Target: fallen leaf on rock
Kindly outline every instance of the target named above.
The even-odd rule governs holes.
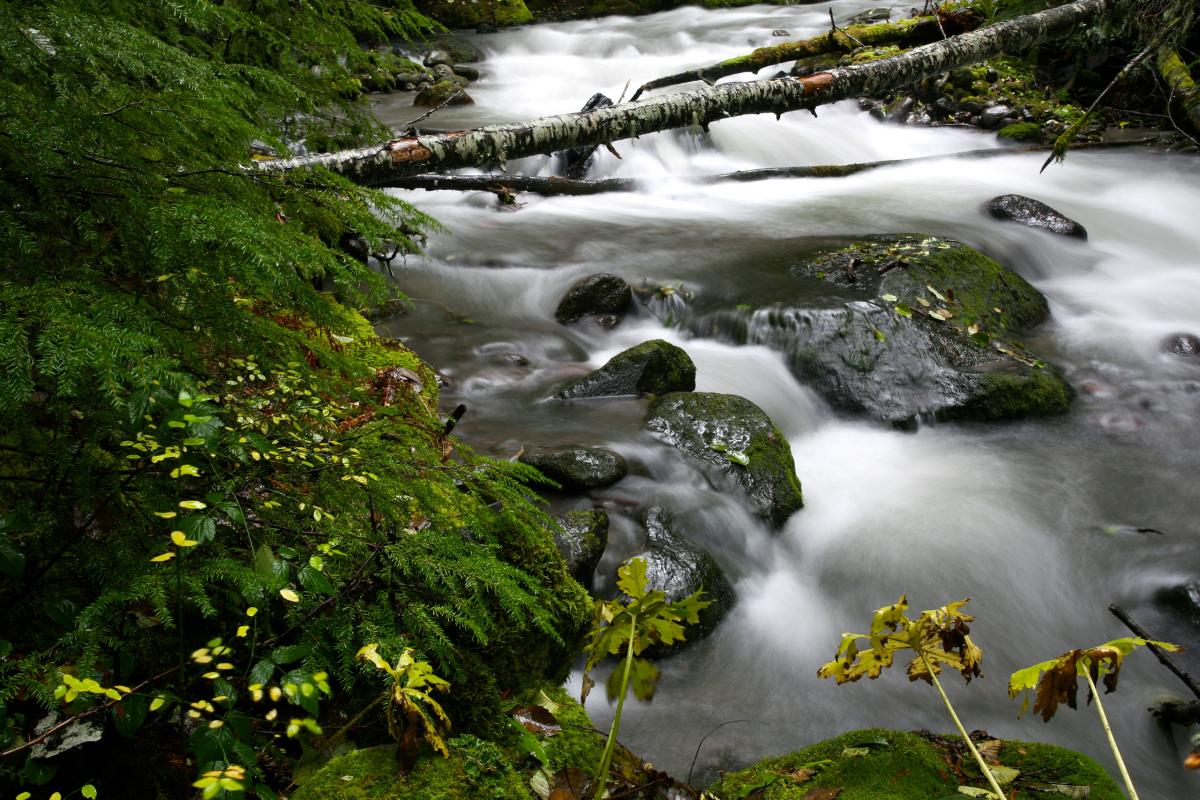
[[[984,760],[991,764],[997,764],[999,760],[999,754],[1002,743],[999,739],[992,739],[980,743],[977,748]]]
[[[843,758],[860,757],[869,755],[871,751],[869,747],[845,747],[841,754]]]

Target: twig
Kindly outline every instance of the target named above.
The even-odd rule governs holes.
[[[833,32],[840,32],[849,39],[855,42],[860,47],[865,47],[866,45],[843,29],[839,29],[835,22],[832,7],[829,10],[829,15],[831,26]]]
[[[693,770],[704,742],[713,734],[721,728],[729,724],[755,722],[757,720],[743,719],[736,719],[723,722],[710,729],[700,741],[697,746],[692,761],[690,765],[686,783],[690,785],[692,780]]]
[[[427,112],[416,118],[402,125],[396,132],[397,136],[410,135],[415,124],[428,118],[438,111],[450,104],[453,100],[460,96],[465,90],[461,88],[450,95],[438,105],[432,108]]]
[[[0,753],[0,760],[32,748],[60,730],[82,720],[104,712],[126,699],[148,685],[168,676],[182,668],[186,664],[180,663],[134,686],[130,692],[125,693],[121,697],[71,716],[35,737]]]
[[[1179,667],[1175,663],[1161,648],[1148,641],[1147,646],[1163,665],[1179,677],[1196,696],[1200,699],[1200,687],[1190,675]],[[1134,633],[1141,638],[1147,640],[1151,639],[1150,634],[1133,620],[1120,606],[1114,603],[1109,606],[1109,610]]]

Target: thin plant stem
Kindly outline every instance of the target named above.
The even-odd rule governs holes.
[[[987,779],[993,791],[1000,800],[1007,800],[1006,796],[1001,788],[992,772],[973,743],[952,706],[948,697],[925,655],[921,653],[922,660],[956,727],[982,772]]]
[[[1109,744],[1128,793],[1131,800],[1140,800],[1120,752],[1102,704],[1099,693],[1090,673],[1090,664],[1082,670],[1091,691],[1093,699]]]
[[[602,796],[606,786],[608,773],[615,750],[624,701],[626,697],[632,666],[637,617],[634,612],[630,625],[630,636],[623,668],[621,686],[615,713],[601,761],[594,779],[595,783],[595,790],[591,793],[593,800],[599,800]]]

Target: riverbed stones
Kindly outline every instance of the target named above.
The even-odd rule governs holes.
[[[609,486],[622,479],[628,472],[628,466],[624,458],[614,451],[600,447],[567,446],[551,448],[531,448],[520,456],[521,462],[535,467],[547,477],[559,484],[565,493],[580,493]]]
[[[555,313],[556,320],[563,324],[569,324],[589,316],[614,315],[623,315],[629,308],[633,299],[632,289],[626,281],[618,276],[608,273],[596,273],[582,278],[570,287],[557,306]]]
[[[763,410],[746,398],[728,394],[687,392],[666,394],[655,399],[649,406],[645,427],[701,463],[718,482],[733,484],[742,490],[754,511],[776,528],[781,527],[792,514],[803,507],[801,486],[788,442]]]
[[[607,545],[609,526],[608,514],[602,507],[569,511],[555,518],[560,528],[554,532],[555,545],[562,556],[572,577],[587,589],[592,589],[595,569]]]
[[[454,105],[467,105],[474,104],[474,100],[463,90],[462,86],[453,80],[444,79],[420,89],[412,102],[414,106],[427,107],[436,107],[443,104]]]
[[[1163,352],[1172,355],[1190,357],[1200,357],[1200,337],[1190,333],[1176,333],[1165,337],[1159,346]]]
[[[960,242],[931,236],[906,234],[867,239],[839,249],[818,251],[798,261],[791,270],[797,281],[797,297],[758,307],[714,312],[691,321],[692,332],[740,343],[763,344],[783,352],[793,373],[839,410],[862,414],[899,427],[910,427],[923,417],[945,420],[996,420],[1065,412],[1073,393],[1060,374],[1025,349],[1017,337],[1049,316],[1045,298],[1017,274]],[[818,304],[806,299],[819,289],[824,295]]]
[[[647,585],[663,592],[668,603],[678,601],[698,591],[704,591],[703,599],[710,601],[711,605],[699,612],[699,623],[685,627],[685,643],[698,641],[711,634],[733,606],[735,601],[733,589],[715,561],[707,551],[691,543],[678,532],[680,525],[675,516],[663,508],[655,507],[648,511],[644,520],[647,534],[646,550],[637,555],[647,562]],[[653,656],[663,656],[678,649],[679,645],[669,648],[655,648],[649,654]]]
[[[988,201],[985,207],[987,212],[993,217],[1014,222],[1064,236],[1087,240],[1087,230],[1079,223],[1067,217],[1048,205],[1035,199],[1015,194],[996,196]]]
[[[569,384],[559,391],[556,397],[564,400],[609,397],[659,395],[671,392],[691,392],[695,386],[695,365],[684,350],[663,340],[651,340],[628,349],[616,355],[600,368]]]

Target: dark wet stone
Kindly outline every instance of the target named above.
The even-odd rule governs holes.
[[[1019,195],[1011,194],[996,197],[987,202],[986,209],[992,217],[1008,220],[1061,235],[1087,240],[1087,232],[1082,225],[1066,217],[1051,207],[1037,200]]]
[[[1008,106],[1000,104],[992,106],[984,110],[980,113],[979,126],[986,129],[993,130],[1002,127],[1013,115],[1013,110]]]
[[[612,485],[624,477],[629,469],[623,457],[610,449],[597,447],[567,446],[554,448],[532,448],[521,455],[520,461],[535,467],[552,480],[561,485],[563,492],[578,493]]]
[[[1177,333],[1164,338],[1160,345],[1162,352],[1173,355],[1195,357],[1200,356],[1200,337],[1189,333]]]
[[[661,435],[666,441],[703,463],[720,478],[731,482],[741,488],[758,514],[777,528],[803,506],[802,493],[789,444],[765,413],[756,405],[743,397],[726,394],[689,392],[662,395],[651,403],[644,426]]]
[[[789,30],[781,29],[774,29],[771,34],[774,37],[786,37],[790,36]]]
[[[631,305],[633,297],[631,288],[627,282],[618,276],[607,273],[596,273],[577,281],[566,293],[556,308],[555,317],[558,322],[568,324],[590,315],[623,315]]]
[[[653,657],[662,657],[676,651],[685,644],[695,642],[708,636],[734,605],[735,596],[731,586],[710,554],[689,542],[677,532],[678,523],[674,516],[660,508],[651,508],[646,515],[647,547],[639,556],[647,561],[647,581],[650,587],[662,591],[669,602],[680,601],[696,591],[704,591],[703,598],[713,603],[699,613],[699,623],[684,628],[685,641],[670,647],[652,648],[647,653]]]
[[[562,399],[579,399],[604,397],[658,395],[670,392],[689,392],[695,387],[695,366],[684,350],[663,340],[651,340],[619,353],[598,369],[564,387],[555,397]]]
[[[480,70],[472,66],[461,64],[456,64],[451,67],[454,74],[471,81],[478,81],[481,75]]]
[[[607,545],[609,524],[608,514],[603,508],[569,511],[555,518],[561,528],[554,533],[555,544],[563,558],[571,575],[586,588],[591,589],[594,581],[594,572]]]
[[[429,67],[433,67],[439,65],[451,66],[455,61],[450,54],[445,50],[441,49],[435,49],[426,53],[423,59],[424,66]]]

